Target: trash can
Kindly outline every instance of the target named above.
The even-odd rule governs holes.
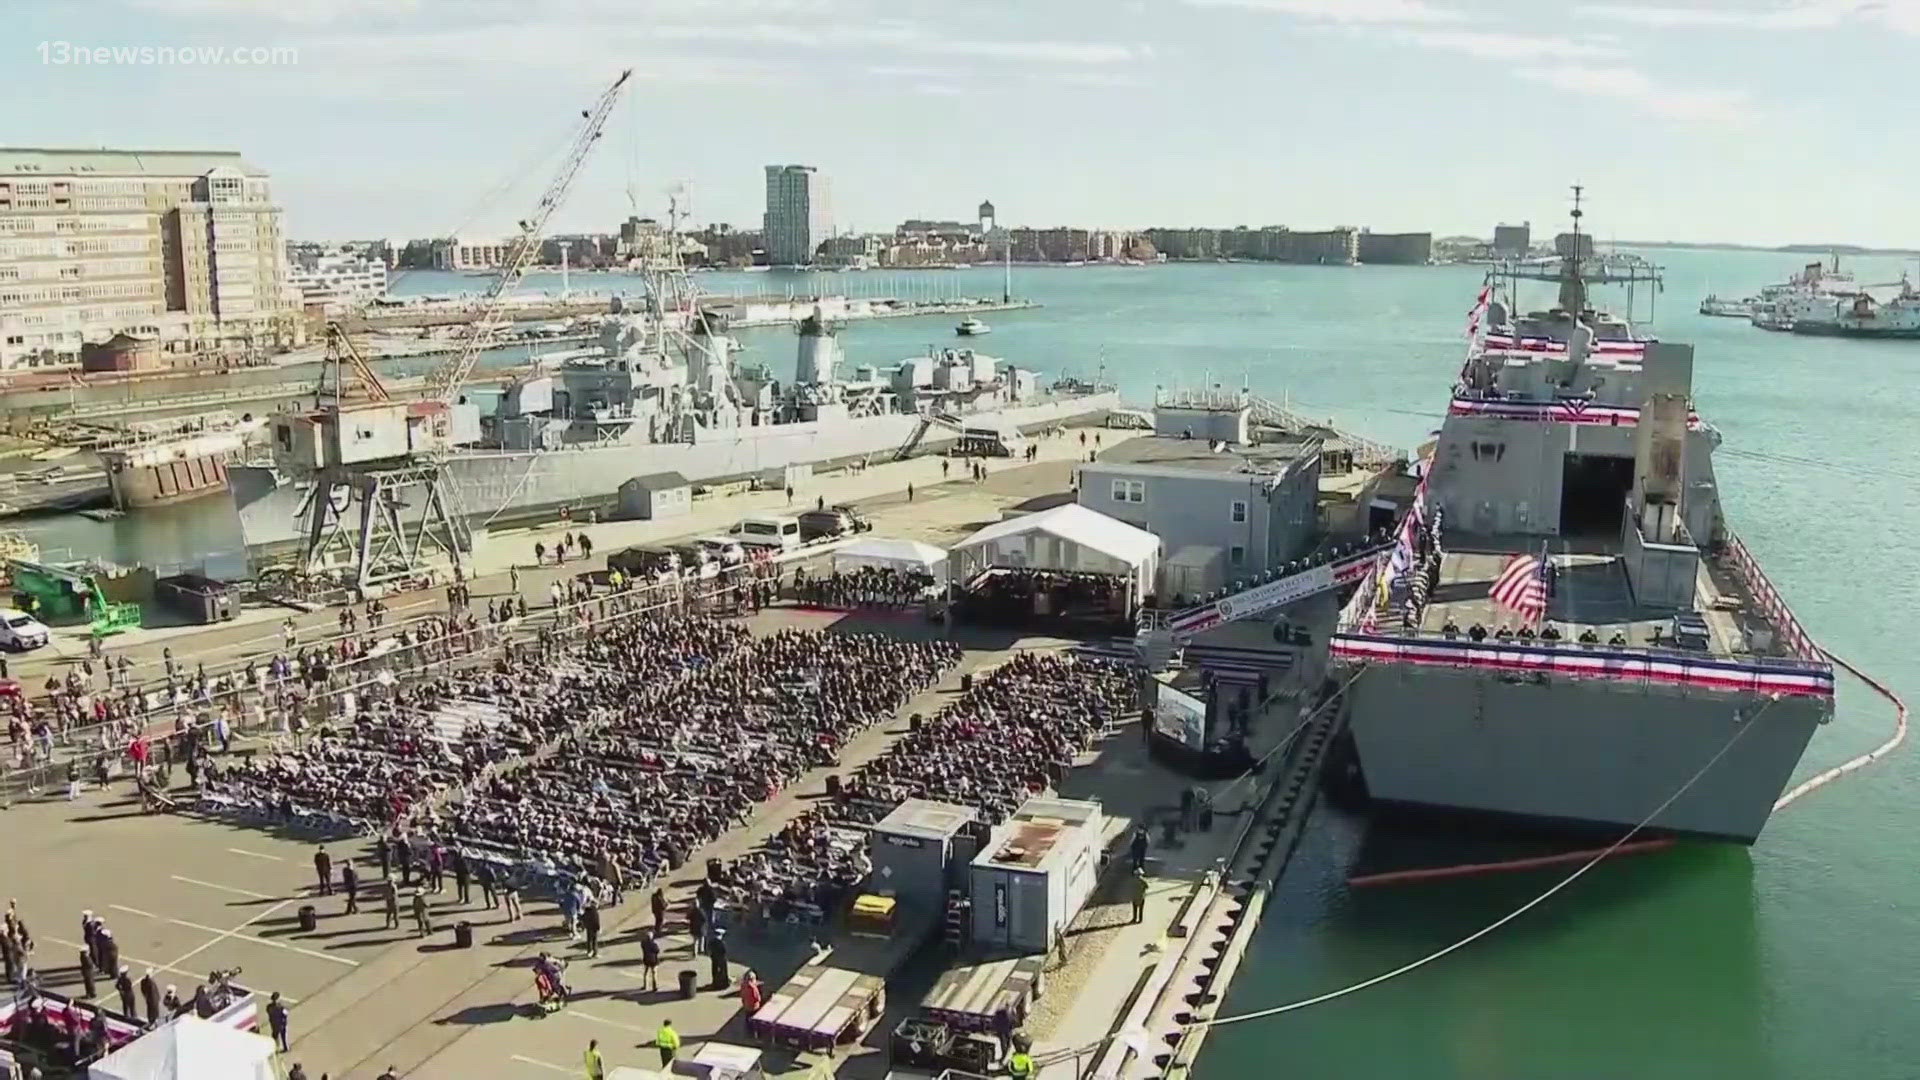
[[[836,800],[841,797],[843,789],[842,781],[840,774],[828,774],[825,780],[825,790],[828,797]]]
[[[706,862],[706,881],[717,883],[724,878],[724,865],[722,860],[718,858],[709,858]]]
[[[298,913],[298,920],[301,931],[312,932],[316,930],[318,920],[317,911],[314,905],[308,904],[300,907]]]
[[[473,947],[473,931],[471,922],[463,920],[457,923],[454,929],[455,946],[459,948],[466,949]]]
[[[962,675],[960,679],[960,688],[963,693],[971,691],[973,684],[973,677],[971,673],[967,673]]]
[[[678,985],[681,998],[691,1000],[696,996],[697,974],[693,969],[682,969],[678,974]]]
[[[922,730],[924,722],[923,714],[917,712],[910,715],[909,722],[910,731],[916,733]]]

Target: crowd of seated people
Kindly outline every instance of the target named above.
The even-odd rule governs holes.
[[[922,568],[866,566],[812,577],[796,571],[792,587],[793,598],[803,604],[825,608],[904,607],[920,601],[935,586],[936,578]]]
[[[996,568],[972,584],[960,602],[960,613],[970,619],[986,623],[1017,624],[1035,617],[1056,617],[1125,620],[1129,617],[1128,578],[1094,573],[1023,569]]]
[[[897,712],[911,696],[932,686],[959,658],[959,647],[943,642],[903,642],[877,636],[786,630],[750,641],[741,629],[705,619],[683,623],[669,642],[642,649],[629,642],[598,638],[582,652],[595,661],[525,707],[543,709],[566,733],[535,766],[493,777],[445,813],[439,827],[454,842],[479,844],[566,869],[583,869],[611,859],[624,880],[637,883],[683,863],[694,849],[750,817],[753,808],[810,769],[833,764],[850,737]]]

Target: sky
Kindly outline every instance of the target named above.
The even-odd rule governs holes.
[[[874,232],[910,217],[970,220],[977,202],[990,197],[1006,225],[1107,227],[1277,225],[1488,235],[1497,220],[1562,227],[1570,183],[1587,185],[1590,227],[1602,238],[1920,247],[1913,66],[1920,53],[1920,0],[505,0],[0,0],[0,139],[11,145],[236,150],[271,173],[290,237],[312,239],[502,234],[533,207],[582,111],[624,66],[635,77],[551,231],[608,231],[630,213],[664,217],[669,189],[684,188],[694,222],[759,227],[766,163],[810,163],[830,178],[836,227]]]

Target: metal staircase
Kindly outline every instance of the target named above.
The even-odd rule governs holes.
[[[909,437],[895,453],[894,460],[899,461],[910,457],[932,427],[936,425],[958,432],[965,428],[961,419],[945,412],[934,411],[921,414],[919,420]]]

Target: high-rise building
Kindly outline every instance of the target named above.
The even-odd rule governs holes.
[[[0,368],[76,365],[83,342],[103,342],[122,332],[156,341],[161,353],[182,356],[256,357],[297,344],[301,335],[298,304],[288,284],[279,207],[272,202],[266,173],[232,152],[83,150],[0,148]]]
[[[814,261],[817,247],[833,233],[828,184],[815,167],[800,165],[769,165],[765,167],[766,187],[766,208],[764,218],[764,243],[769,263],[778,266],[808,266]]]

